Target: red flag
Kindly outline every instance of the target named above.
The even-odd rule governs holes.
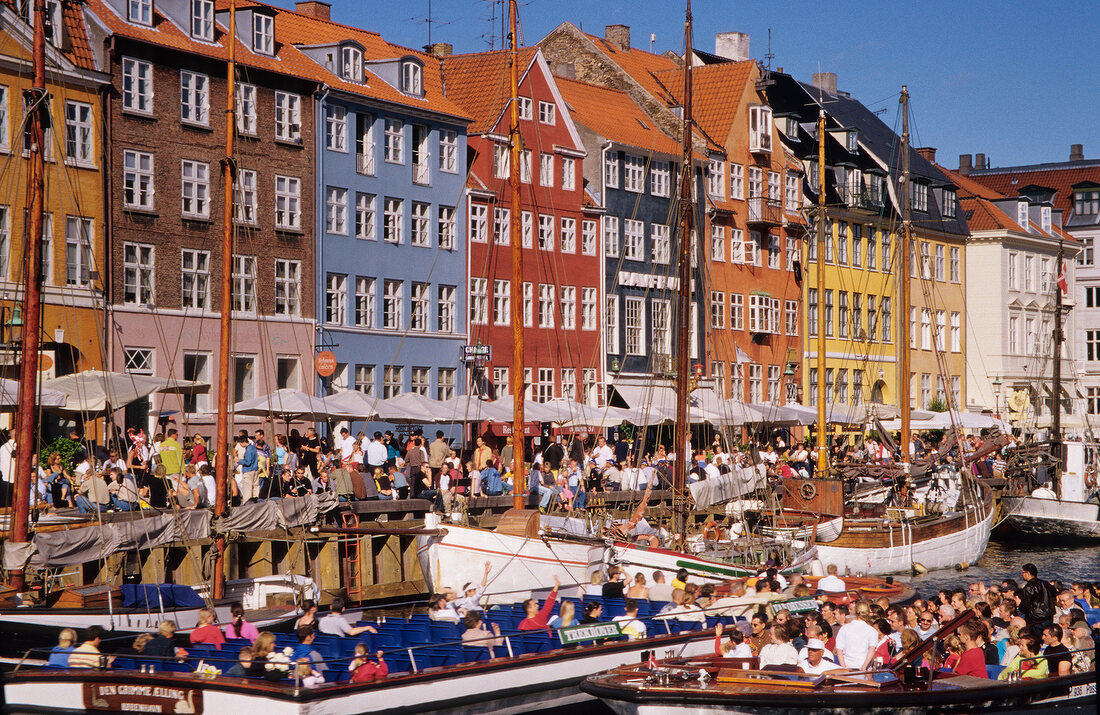
[[[1060,271],[1057,280],[1057,284],[1063,295],[1068,295],[1068,284],[1065,266],[1065,262],[1063,261],[1060,266]]]

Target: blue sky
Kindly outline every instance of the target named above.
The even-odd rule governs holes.
[[[956,168],[959,153],[984,152],[995,166],[1067,160],[1070,143],[1083,143],[1086,158],[1100,158],[1100,53],[1095,42],[1100,35],[1100,6],[1094,0],[1035,2],[858,0],[839,3],[766,1],[695,0],[695,47],[713,52],[715,32],[736,31],[750,33],[752,58],[764,60],[771,28],[771,65],[808,82],[814,71],[837,72],[838,86],[873,109],[886,109],[881,116],[891,127],[897,123],[897,97],[902,83],[909,86],[915,144],[936,146],[941,165]],[[608,24],[629,24],[634,46],[649,48],[650,33],[656,34],[655,51],[682,50],[683,2],[650,0],[565,3],[552,0],[531,0],[519,4],[523,42],[533,44],[562,22],[569,21],[596,35]],[[428,0],[409,0],[394,3],[363,0],[332,0],[332,19],[379,32],[388,40],[416,48],[427,43]],[[432,40],[451,42],[458,53],[488,50],[492,0],[432,0]],[[501,47],[500,22],[496,24],[496,47]],[[275,0],[277,5],[293,7],[291,0]],[[497,1],[497,14],[507,8]]]

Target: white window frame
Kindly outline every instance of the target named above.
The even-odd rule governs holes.
[[[492,319],[494,325],[503,326],[511,325],[511,281],[506,279],[493,279],[493,314]]]
[[[258,225],[258,197],[257,174],[256,170],[239,169],[234,184],[233,221],[239,224],[250,225]]]
[[[612,151],[607,151],[604,156],[603,169],[603,179],[605,188],[619,188],[620,170],[618,152]]]
[[[538,306],[538,327],[545,329],[553,329],[555,326],[555,300],[556,286],[552,284],[547,284],[539,283]]]
[[[560,217],[560,247],[562,253],[576,253],[576,219],[571,217]]]
[[[297,177],[284,176],[276,174],[275,179],[275,225],[276,229],[290,230],[294,231],[301,230],[301,179]]]
[[[65,101],[65,159],[67,163],[88,167],[95,167],[94,113],[92,105],[86,103],[73,101]]]
[[[404,164],[404,124],[401,120],[393,119],[386,119],[384,123],[384,160],[387,163],[398,164]]]
[[[594,287],[581,287],[581,330],[595,331],[598,327],[598,316],[599,302],[598,289]]]
[[[468,226],[469,240],[475,243],[488,243],[488,207],[483,204],[469,203],[469,222]]]
[[[605,351],[610,355],[617,355],[620,351],[620,335],[618,327],[619,323],[619,295],[612,294],[605,296],[605,311],[603,315]]]
[[[437,285],[437,330],[441,333],[456,333],[457,301],[457,287],[452,285]]]
[[[439,249],[453,251],[456,247],[456,211],[455,207],[445,206],[441,205],[437,207],[437,227],[438,245]]]
[[[382,307],[383,317],[382,328],[389,330],[403,330],[404,282],[400,280],[385,279],[383,286],[383,296]]]
[[[275,93],[275,139],[297,144],[301,144],[301,95],[278,90]]]
[[[770,107],[763,105],[750,105],[749,110],[749,152],[770,152],[772,148],[772,111]]]
[[[431,287],[430,283],[413,282],[411,287],[410,304],[410,315],[409,330],[420,332],[427,331],[430,323]]]
[[[347,113],[346,108],[340,105],[328,104],[325,111],[326,141],[326,150],[344,153],[348,153],[347,130]]]
[[[604,248],[605,257],[610,258],[618,258],[620,254],[621,237],[620,236],[620,220],[618,217],[605,215],[602,219]]]
[[[123,196],[124,208],[145,211],[153,211],[155,204],[154,198],[155,194],[154,173],[155,160],[153,154],[129,149],[125,149],[124,154],[124,189]]]
[[[645,253],[644,249],[645,239],[645,225],[643,221],[632,219],[624,219],[623,224],[623,258],[627,260],[639,261],[640,262],[645,260]]]
[[[122,99],[122,111],[150,116],[153,112],[154,90],[153,64],[147,61],[129,57],[122,57],[123,86]]]
[[[180,111],[181,123],[208,128],[210,115],[209,108],[210,82],[208,75],[181,69],[180,74]]]
[[[347,274],[328,273],[326,277],[325,292],[324,322],[330,325],[345,326],[347,321]]]
[[[530,97],[519,96],[517,99],[518,119],[523,120],[531,120],[533,115],[532,110],[533,103]]]
[[[539,121],[541,124],[552,125],[556,124],[556,107],[553,103],[539,100]]]
[[[193,160],[183,159],[181,163],[181,215],[185,218],[205,220],[210,217],[210,168],[208,163]]]
[[[191,37],[198,40],[209,42],[213,42],[214,36],[214,0],[191,0]]]
[[[238,133],[249,136],[258,136],[258,88],[254,85],[246,83],[238,83],[236,87],[236,123]]]
[[[458,133],[454,130],[441,129],[438,133],[439,151],[439,169],[441,172],[454,174],[458,173],[458,158],[459,148]]]
[[[641,157],[628,154],[624,156],[622,173],[623,187],[624,190],[632,193],[642,193],[645,187],[644,180],[644,161]]]
[[[597,249],[597,221],[586,219],[581,222],[581,251],[582,255],[596,255]]]
[[[401,63],[401,90],[407,94],[418,96],[423,95],[423,69],[419,63],[407,60]]]
[[[94,245],[94,219],[76,216],[66,216],[66,285],[72,287],[88,287],[92,286],[91,277],[91,272],[94,268],[94,258],[92,246]]]
[[[247,314],[254,314],[256,310],[256,256],[235,254],[232,258],[232,309],[234,313]]]
[[[410,241],[412,246],[427,247],[431,248],[431,204],[425,202],[413,201],[410,218],[411,226],[411,230]]]
[[[355,285],[355,299],[353,320],[356,327],[371,329],[375,328],[376,294],[377,281],[374,277],[356,276]]]
[[[275,258],[274,263],[274,287],[275,299],[274,310],[275,314],[296,317],[300,315],[301,303],[301,261],[297,260]]]
[[[659,197],[668,197],[670,194],[670,163],[667,161],[659,161],[655,160],[650,162],[650,192],[652,196]]]
[[[127,17],[129,21],[141,25],[148,26],[152,26],[153,0],[128,0],[127,5],[128,6]]]
[[[561,161],[562,173],[561,188],[565,191],[572,191],[576,189],[576,159],[569,157],[562,157]]]
[[[645,331],[646,315],[645,300],[639,297],[627,296],[623,298],[624,308],[624,320],[625,354],[630,355],[636,355],[643,356],[647,354],[646,349]]]
[[[258,53],[269,56],[274,56],[274,18],[267,14],[253,11],[253,26],[252,30],[253,40],[253,50]]]
[[[576,330],[577,302],[577,292],[575,286],[563,285],[561,288],[560,298],[561,314],[561,328],[564,330]]]
[[[666,265],[670,263],[671,259],[671,231],[669,225],[654,223],[650,225],[651,247],[651,257],[653,263]]]
[[[366,240],[377,240],[377,221],[376,194],[356,193],[356,212],[355,235],[357,239]]]
[[[123,302],[130,305],[139,305],[148,306],[154,304],[155,298],[155,249],[154,245],[132,242],[123,242]]]
[[[404,199],[392,197],[384,197],[383,226],[383,242],[399,245],[403,243],[404,213]]]
[[[471,325],[487,325],[489,320],[488,299],[488,279],[480,277],[471,277],[469,283],[470,287],[469,300],[469,321]]]
[[[555,242],[554,239],[554,226],[555,222],[553,216],[548,214],[539,214],[538,238],[539,250],[553,251]]]
[[[744,165],[736,163],[729,164],[730,176],[730,199],[739,200],[744,200]]]
[[[544,153],[540,155],[540,176],[539,185],[545,187],[553,187],[554,183],[554,154]]]

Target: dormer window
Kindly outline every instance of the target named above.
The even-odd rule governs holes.
[[[846,148],[851,153],[856,153],[858,149],[858,133],[854,130],[846,132]]]
[[[1017,224],[1026,231],[1029,230],[1028,207],[1028,201],[1017,201]]]
[[[274,55],[274,18],[268,15],[257,13],[253,13],[253,48],[255,52],[267,55]]]
[[[957,194],[955,190],[949,189],[945,189],[943,192],[943,216],[949,218],[953,218],[956,216],[957,208]]]
[[[192,0],[191,5],[191,34],[194,39],[213,42],[214,14],[214,4],[213,0]]]
[[[351,46],[345,46],[341,48],[340,63],[340,73],[343,78],[351,82],[362,83],[363,79],[363,55],[361,49]]]
[[[759,105],[749,106],[749,152],[770,152],[772,147],[772,112],[770,107]]]
[[[1042,206],[1040,210],[1041,220],[1041,227],[1043,231],[1049,234],[1052,230],[1052,208],[1049,206]]]
[[[422,77],[422,68],[420,64],[416,62],[407,60],[401,63],[401,91],[410,94],[419,96],[423,94]]]
[[[799,121],[797,117],[790,116],[784,117],[782,126],[785,135],[792,138],[797,137]]]
[[[152,18],[153,0],[128,0],[128,17],[130,21],[139,24],[148,26],[152,26]]]
[[[1095,215],[1100,214],[1100,190],[1083,190],[1075,192],[1074,201],[1074,211],[1075,215]]]

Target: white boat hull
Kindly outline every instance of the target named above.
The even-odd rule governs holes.
[[[1094,502],[1083,502],[1032,497],[1006,497],[1001,498],[1006,515],[1005,520],[1013,529],[1026,534],[1087,540],[1100,540],[1100,505]]]
[[[764,536],[789,540],[796,540],[805,541],[813,539],[815,543],[827,543],[835,540],[840,536],[844,521],[843,517],[837,517],[822,521],[814,525],[795,528],[777,527],[760,527],[760,533]]]

